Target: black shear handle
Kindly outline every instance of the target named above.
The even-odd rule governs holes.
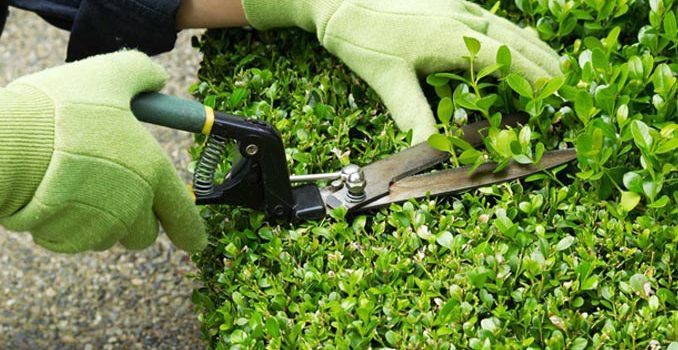
[[[319,218],[325,215],[325,208],[317,186],[311,185],[293,188],[290,183],[285,151],[280,135],[274,127],[264,122],[246,119],[217,112],[197,102],[156,93],[138,95],[131,103],[131,108],[135,116],[141,121],[207,135],[211,138],[235,140],[242,158],[235,164],[224,182],[205,195],[196,193],[196,204],[228,204],[244,206],[264,211],[268,216],[287,220]]]

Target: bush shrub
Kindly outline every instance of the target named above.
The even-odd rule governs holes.
[[[541,111],[521,87],[520,77],[490,78],[491,85],[478,96],[501,95],[484,112],[463,98],[464,83],[429,76],[431,101],[434,106],[446,97],[472,121],[501,113],[526,113],[531,115],[525,148],[507,155],[513,159],[528,150],[577,147],[577,164],[529,179],[485,187],[457,196],[411,201],[351,218],[339,208],[326,220],[296,224],[267,222],[262,214],[242,208],[211,206],[202,209],[212,237],[207,251],[193,257],[199,268],[194,298],[208,348],[296,348],[585,349],[678,349],[678,274],[676,270],[678,234],[678,131],[676,10],[672,0],[575,0],[478,1],[479,3],[521,25],[530,25],[563,56],[562,65],[566,73],[557,94],[541,100]],[[286,146],[291,174],[333,171],[350,162],[365,164],[409,146],[408,135],[398,131],[376,95],[360,79],[318,45],[314,36],[294,29],[262,33],[245,30],[208,31],[196,44],[205,54],[194,93],[207,104],[223,111],[268,121],[280,130]],[[442,126],[453,135],[454,120]],[[468,72],[454,72],[468,78]]]

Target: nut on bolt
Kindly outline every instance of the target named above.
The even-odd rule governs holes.
[[[281,205],[276,205],[273,210],[274,214],[278,216],[281,216],[285,214],[285,210],[283,206]]]
[[[332,190],[333,191],[337,191],[343,188],[344,184],[343,180],[340,178],[335,180],[330,183],[330,187]]]
[[[346,198],[349,202],[359,202],[365,199],[366,195],[365,190],[367,183],[364,174],[363,170],[357,165],[349,164],[342,169],[341,173],[341,177],[347,189]]]
[[[257,154],[258,152],[258,146],[255,144],[250,144],[246,146],[245,151],[248,155],[253,156]]]

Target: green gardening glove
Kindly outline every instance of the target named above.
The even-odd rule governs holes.
[[[163,69],[139,52],[129,51],[94,57],[18,79],[0,91],[0,224],[11,230],[31,232],[36,243],[53,251],[70,253],[88,250],[104,250],[119,241],[126,248],[139,249],[149,246],[156,240],[159,221],[175,245],[184,250],[199,251],[206,245],[206,236],[201,218],[186,187],[176,173],[172,164],[155,140],[130,112],[130,100],[140,92],[159,90],[167,77]]]
[[[560,74],[558,56],[550,47],[538,39],[535,32],[521,28],[504,19],[494,15],[477,5],[459,0],[241,0],[250,25],[262,30],[277,27],[296,26],[315,33],[323,46],[341,59],[377,92],[391,112],[398,126],[404,130],[413,129],[413,143],[423,142],[431,134],[436,132],[435,121],[430,107],[419,85],[418,76],[435,72],[469,68],[467,61],[462,57],[468,54],[463,39],[464,35],[480,40],[481,48],[475,68],[479,70],[495,63],[496,52],[503,43],[511,50],[513,60],[511,68],[531,81]]]

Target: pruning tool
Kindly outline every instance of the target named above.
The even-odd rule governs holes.
[[[551,151],[544,154],[539,164],[524,165],[513,162],[498,172],[494,172],[496,164],[486,163],[469,174],[469,167],[464,167],[421,173],[447,160],[449,153],[436,150],[424,142],[364,166],[349,165],[334,173],[289,176],[284,145],[278,132],[274,127],[262,121],[246,119],[218,112],[197,102],[156,93],[138,95],[131,103],[133,113],[140,121],[206,135],[207,140],[196,166],[193,181],[193,191],[196,197],[196,204],[226,204],[248,207],[265,212],[269,217],[292,221],[324,218],[332,209],[342,206],[350,213],[377,208],[411,199],[447,195],[487,185],[518,179],[574,160],[577,156],[573,149]],[[222,183],[215,186],[214,174],[226,150],[228,140],[235,140],[239,155]],[[483,145],[483,131],[489,127],[487,120],[463,126],[463,139],[474,147]],[[503,117],[502,126],[513,126],[527,122],[522,117]],[[329,185],[322,187],[316,185],[317,181],[330,181]]]

